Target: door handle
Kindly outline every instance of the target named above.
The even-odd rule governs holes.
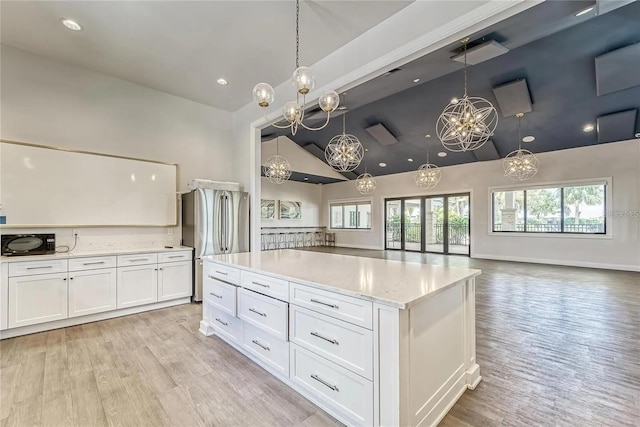
[[[84,263],[82,264],[86,266],[89,265],[96,265],[105,264],[104,260],[99,262],[94,262]]]
[[[211,295],[217,298],[222,299],[222,296],[220,296],[212,292],[210,292],[210,296]]]
[[[254,281],[250,282],[253,284],[267,288],[270,288],[270,286],[266,284],[264,284]]]
[[[44,269],[49,269],[54,267],[52,266],[43,266],[39,267],[27,267],[27,270],[31,270]]]

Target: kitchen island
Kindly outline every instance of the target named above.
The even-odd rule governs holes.
[[[475,355],[475,278],[481,271],[359,257],[293,250],[232,254],[208,257],[205,261],[202,334],[217,335],[323,409],[348,425],[385,426],[428,426],[437,424],[467,389],[474,389],[481,379]]]

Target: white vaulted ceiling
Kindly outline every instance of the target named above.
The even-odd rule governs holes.
[[[275,86],[289,79],[295,64],[295,1],[239,1],[1,1],[1,43],[40,55],[103,73],[221,109],[234,111],[251,101],[251,89],[257,82],[266,81]],[[311,65],[408,5],[412,1],[305,1],[301,2],[301,65]],[[61,25],[60,18],[73,18],[85,28],[83,32],[71,32]],[[222,76],[230,82],[228,86],[218,86],[215,81]]]

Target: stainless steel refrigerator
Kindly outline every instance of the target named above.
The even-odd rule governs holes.
[[[194,288],[193,301],[201,301],[203,292],[203,257],[211,255],[249,251],[249,202],[248,193],[244,192],[213,189],[209,188],[198,188],[182,195],[182,244],[194,248],[193,284]]]

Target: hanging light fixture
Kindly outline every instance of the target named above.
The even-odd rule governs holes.
[[[292,82],[296,90],[296,100],[286,103],[283,109],[283,114],[287,123],[283,125],[273,124],[272,126],[281,129],[291,128],[292,135],[295,135],[299,126],[312,131],[323,129],[329,123],[330,115],[339,106],[339,95],[334,91],[329,91],[322,94],[319,99],[318,104],[322,111],[327,113],[326,121],[322,126],[315,128],[309,127],[303,123],[305,114],[304,110],[304,106],[306,102],[306,96],[315,86],[315,76],[310,67],[299,66],[299,10],[300,12],[299,0],[296,0],[296,67],[292,77]],[[253,90],[253,97],[262,109],[266,120],[266,108],[274,101],[275,95],[273,87],[267,83],[258,83]]]
[[[459,152],[474,150],[482,146],[492,136],[498,121],[498,116],[495,107],[486,99],[479,97],[469,97],[467,93],[467,46],[469,38],[460,41],[464,44],[464,94],[462,98],[453,98],[439,117],[436,126],[436,132],[444,147],[450,151]]]
[[[431,164],[429,160],[429,148],[427,142],[427,163],[421,165],[418,170],[415,176],[414,175],[414,180],[417,186],[422,189],[431,189],[437,186],[441,178],[441,172],[439,167],[434,164]]]
[[[276,138],[276,154],[268,159],[264,166],[264,174],[268,181],[274,184],[281,184],[289,179],[291,175],[291,168],[288,160],[284,157],[279,155],[279,137]]]
[[[332,138],[325,149],[325,157],[329,165],[335,170],[339,172],[349,172],[355,170],[360,164],[363,158],[364,150],[362,145],[358,138],[353,135],[346,133],[346,111],[343,115],[343,133]]]
[[[524,115],[523,113],[519,113],[515,116],[518,117],[518,149],[508,154],[504,159],[503,163],[505,176],[508,176],[512,179],[518,181],[524,181],[529,179],[536,175],[538,171],[538,167],[539,161],[532,151],[521,149],[521,129],[520,125],[521,119]]]
[[[377,183],[371,174],[367,173],[367,164],[365,158],[365,173],[360,175],[356,179],[356,188],[358,192],[364,195],[372,194],[377,187]]]

